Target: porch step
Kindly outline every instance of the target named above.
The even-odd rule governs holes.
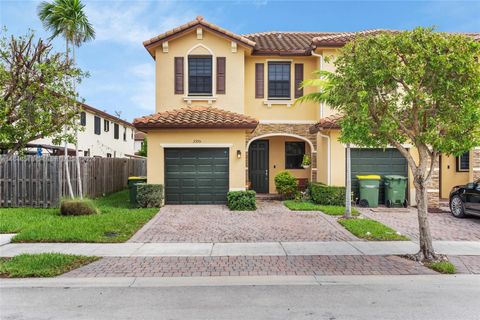
[[[258,194],[257,192],[256,198],[257,200],[262,201],[273,201],[282,200],[282,196],[278,194]]]

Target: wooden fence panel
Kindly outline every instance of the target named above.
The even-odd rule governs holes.
[[[36,207],[41,208],[58,207],[61,198],[69,196],[65,172],[65,159],[61,157],[46,156],[40,157],[36,156],[14,157],[0,164],[0,207]],[[127,188],[127,180],[129,176],[146,176],[146,159],[139,159],[80,157],[80,174],[82,178],[82,188],[84,196],[92,198],[118,191]],[[79,194],[77,169],[74,157],[69,157],[67,161],[69,168],[72,187],[75,197]]]

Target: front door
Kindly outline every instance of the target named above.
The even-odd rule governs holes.
[[[249,149],[249,179],[251,183],[251,188],[258,193],[268,193],[269,191],[268,162],[269,164],[269,145],[268,140],[256,140],[251,143]]]

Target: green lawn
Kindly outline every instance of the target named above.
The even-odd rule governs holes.
[[[310,201],[305,201],[285,200],[284,205],[291,210],[298,211],[320,211],[326,214],[335,216],[339,216],[345,214],[345,207],[341,206],[323,205],[319,205],[314,203]],[[352,215],[359,215],[358,211],[354,208],[352,208]]]
[[[339,219],[338,222],[349,231],[356,236],[368,240],[380,241],[399,240],[409,240],[409,238],[403,235],[399,235],[396,231],[388,227],[377,221],[369,219]]]
[[[128,190],[124,190],[107,196],[93,200],[100,213],[95,215],[83,216],[61,216],[58,209],[9,208],[0,209],[0,233],[18,233],[11,242],[123,242],[127,240],[142,226],[154,216],[158,209],[129,209]]]
[[[71,255],[56,253],[42,253],[40,254],[24,254],[16,256],[12,258],[0,258],[0,277],[22,278],[25,277],[54,277],[92,262],[98,259],[97,257],[91,257]]]

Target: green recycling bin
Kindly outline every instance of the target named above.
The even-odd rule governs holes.
[[[146,183],[148,178],[144,177],[142,177],[132,176],[128,178],[128,184],[130,199],[130,205],[136,207],[137,205],[137,199],[136,201],[137,195],[137,187],[136,185],[140,183]]]
[[[381,177],[378,175],[361,175],[356,176],[359,181],[359,188],[360,192],[359,205],[362,207],[369,207],[373,208],[378,207],[379,192],[379,188]]]
[[[387,207],[392,207],[396,205],[402,206],[406,208],[408,205],[408,203],[405,196],[406,192],[407,182],[407,177],[402,176],[398,175],[384,175],[385,195],[385,203]]]

